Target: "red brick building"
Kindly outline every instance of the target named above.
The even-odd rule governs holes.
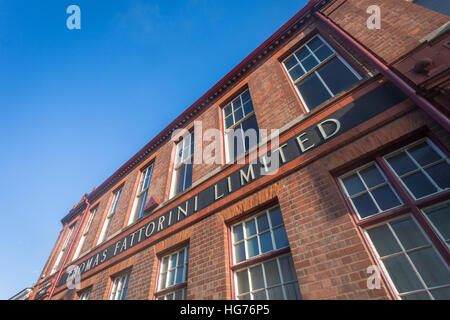
[[[449,71],[450,51],[449,16],[425,7],[428,2],[350,0],[312,1],[146,145],[103,183],[84,197],[62,220],[63,227],[31,297],[35,299],[399,299],[450,299],[450,256]],[[204,139],[209,128],[220,133],[214,155],[220,162],[208,163],[203,160],[212,140]],[[67,287],[71,266],[79,266],[80,288]],[[279,129],[279,144],[271,138],[266,144],[262,130]],[[240,129],[259,129],[256,143],[242,136]],[[375,3],[380,7],[380,29],[369,25],[366,20],[376,23],[377,8],[367,9]],[[268,158],[272,164],[279,160],[279,170],[268,168]],[[178,133],[173,139],[173,133],[182,127],[190,133]]]

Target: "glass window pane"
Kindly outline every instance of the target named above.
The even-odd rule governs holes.
[[[167,273],[162,273],[160,276],[160,290],[165,288],[166,287]]]
[[[295,53],[297,57],[300,61],[306,57],[310,54],[308,50],[305,48],[304,48],[300,50]]]
[[[239,109],[235,109],[234,113],[235,123],[242,119],[244,117],[243,110],[242,108],[237,108]]]
[[[251,99],[250,95],[249,90],[247,90],[243,93],[242,94],[242,99],[243,103],[246,103],[247,101],[251,101]]]
[[[357,174],[354,174],[346,178],[342,179],[342,181],[349,195],[352,196],[365,190],[366,190],[361,180]]]
[[[445,288],[433,290],[432,289],[431,293],[436,300],[450,300],[450,287]]]
[[[251,100],[250,100],[244,104],[244,114],[247,115],[254,111],[253,104]]]
[[[428,168],[425,170],[431,177],[434,181],[441,189],[445,189],[450,188],[450,165],[446,162],[442,162],[438,164]]]
[[[307,72],[314,68],[314,67],[318,65],[318,63],[319,63],[315,57],[311,55],[312,56],[310,56],[301,62],[303,66]]]
[[[257,218],[258,229],[259,234],[260,233],[264,231],[269,229],[269,225],[267,217],[267,215],[265,214],[261,215]]]
[[[283,221],[280,209],[279,207],[270,210],[270,216],[272,228],[283,224]]]
[[[264,288],[264,280],[263,275],[262,268],[261,264],[256,266],[249,269],[250,271],[251,282],[252,286],[252,290],[256,290],[259,289]]]
[[[407,250],[423,246],[429,244],[429,243],[417,225],[410,216],[406,218],[402,218],[398,220],[389,223],[392,227],[404,248]]]
[[[430,219],[432,223],[437,229],[444,239],[445,240],[450,239],[450,202],[448,202],[443,204],[436,207],[424,210],[426,216]]]
[[[182,283],[183,283],[184,273],[184,266],[180,266],[182,267],[178,267],[177,270],[176,282],[177,284]]]
[[[424,289],[420,282],[411,266],[403,254],[395,257],[389,258],[383,261],[386,268],[393,282],[397,289],[401,293],[415,290]]]
[[[316,51],[315,50],[315,54],[320,61],[324,61],[325,60],[334,53],[325,45]]]
[[[179,252],[178,264],[176,265],[180,266],[184,264],[184,248],[183,250]]]
[[[238,263],[242,261],[246,260],[245,251],[245,249],[244,242],[241,243],[235,246],[235,257],[236,263]]]
[[[441,158],[432,147],[425,142],[422,143],[409,149],[408,150],[408,151],[418,163],[422,166],[435,162],[441,159]]]
[[[291,57],[287,59],[284,63],[286,67],[289,70],[290,69],[297,64],[297,61],[293,55]]]
[[[283,291],[281,286],[276,286],[278,287],[274,287],[267,290],[268,292],[268,296],[269,300],[284,300]]]
[[[257,236],[247,241],[247,245],[249,258],[254,256],[259,255],[258,242]]]
[[[336,57],[317,70],[317,71],[333,94],[335,95],[341,92],[349,87],[353,84],[358,81],[358,78],[344,65],[340,59]]]
[[[360,196],[353,198],[352,200],[361,218],[364,218],[374,214],[378,213],[378,210],[370,196],[367,193]]]
[[[164,272],[167,271],[168,259],[168,257],[164,257],[166,258],[163,258],[162,263],[162,270],[160,271]]]
[[[400,202],[389,185],[384,186],[371,191],[381,210],[385,211],[386,210],[399,206],[401,204]]]
[[[384,225],[367,230],[368,234],[380,257],[381,257],[402,251],[401,249],[387,225]]]
[[[245,270],[243,270],[236,273],[237,286],[238,292],[239,294],[249,292],[249,286],[248,273],[247,269]]]
[[[397,175],[401,176],[416,169],[417,169],[417,167],[412,160],[408,157],[406,153],[403,152],[399,154],[389,158],[387,160],[391,166],[397,174]]]
[[[301,296],[298,284],[296,283],[290,283],[292,284],[285,285],[285,289],[287,298],[289,300],[300,300],[301,298]]]
[[[403,179],[404,183],[417,199],[434,193],[438,190],[434,187],[427,177],[421,172],[417,172],[404,178]]]
[[[256,227],[255,220],[251,219],[253,220],[248,221],[245,223],[246,233],[246,237],[249,237],[256,234]]]
[[[238,299],[241,300],[251,300],[251,298],[250,294],[244,294],[246,295],[239,296]]]
[[[224,110],[225,116],[227,116],[231,115],[232,111],[231,104],[227,105],[225,108],[224,106]]]
[[[234,124],[232,115],[229,116],[225,118],[225,122],[226,128],[229,128]]]
[[[253,294],[253,300],[266,300],[267,298],[265,290],[263,290],[258,292],[257,292]]]
[[[377,186],[385,182],[385,180],[375,165],[373,165],[369,167],[364,169],[359,172],[367,186],[370,188]]]
[[[244,135],[245,143],[245,150],[248,150],[259,143],[259,134],[258,125],[256,120],[256,116],[252,116],[242,123],[242,128],[244,131],[245,137]]]
[[[292,258],[289,254],[289,256],[285,256],[279,259],[281,269],[281,273],[283,278],[283,281],[286,282],[297,280],[296,274]]]
[[[234,242],[236,242],[242,240],[244,238],[243,229],[243,225],[241,224],[238,225],[233,227]]]
[[[290,246],[289,245],[289,244],[285,230],[285,228],[284,227],[280,227],[274,230],[273,230],[276,248],[278,249]]]
[[[169,268],[173,268],[176,267],[177,261],[177,254],[173,254],[170,258],[170,264]]]
[[[323,42],[319,37],[315,37],[313,40],[307,43],[307,46],[313,51],[320,47],[323,43]]]
[[[296,67],[289,71],[289,73],[293,81],[295,81],[299,78],[305,74],[305,73],[301,67],[302,66],[298,65]]]
[[[184,293],[184,289],[180,290],[177,290],[175,293],[175,300],[182,300],[183,298]]]
[[[261,252],[264,253],[268,252],[273,250],[272,238],[270,232],[267,232],[260,235],[260,242]]]
[[[192,174],[193,164],[191,163],[189,163],[185,165],[186,169],[186,174],[184,183],[183,190],[185,190],[191,186],[192,184]]]
[[[434,248],[428,248],[421,250],[412,252],[408,254],[417,270],[428,287],[433,287],[448,284],[450,284],[450,272],[447,267],[442,260],[437,254]]]
[[[265,276],[266,278],[267,286],[273,286],[278,284],[282,282],[281,281],[279,273],[277,260],[271,260],[271,261],[264,263]]]
[[[318,78],[315,73],[313,73],[298,84],[297,83],[297,87],[301,95],[309,110],[312,110],[327,100],[331,98],[331,96],[325,88],[322,83]]]
[[[430,300],[430,296],[425,292],[420,292],[422,293],[418,293],[405,296],[402,297],[402,300]]]
[[[176,270],[174,269],[170,271],[169,272],[169,281],[168,286],[170,286],[174,284],[175,282],[175,272]]]

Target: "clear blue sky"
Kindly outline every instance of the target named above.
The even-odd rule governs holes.
[[[98,186],[177,116],[195,101],[306,4],[307,0],[187,0],[183,1],[129,0],[1,0],[0,5],[0,199],[1,206],[0,249],[0,299],[6,299],[36,281],[61,229],[60,219],[79,201],[83,194]],[[66,7],[76,3],[81,9],[81,30],[67,30],[66,25]]]

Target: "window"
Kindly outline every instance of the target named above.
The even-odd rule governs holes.
[[[144,214],[145,207],[147,200],[153,169],[153,163],[144,169],[141,173],[140,180],[137,192],[135,201],[133,205],[132,213],[129,220],[129,225],[133,222],[142,218]]]
[[[283,63],[307,111],[311,111],[324,102],[338,94],[362,78],[345,62],[346,61],[333,50],[318,34],[286,59]]]
[[[244,153],[259,143],[259,132],[257,123],[250,94],[248,88],[244,92],[223,108],[224,116],[225,134],[226,146],[227,162],[233,160],[238,156]]]
[[[171,195],[172,197],[188,188],[192,185],[193,158],[194,152],[194,135],[192,131],[188,135],[184,136],[182,140],[176,145],[176,155],[171,189],[172,189]]]
[[[91,288],[89,288],[84,290],[79,293],[79,300],[90,300]]]
[[[341,178],[348,196],[355,211],[361,219],[376,214],[392,209],[401,205],[401,201],[394,191],[392,187],[385,177],[383,173],[375,163],[372,163]]]
[[[414,144],[401,150],[395,152],[385,157],[387,162],[391,168],[399,178],[408,191],[416,200],[442,191],[450,189],[450,168],[449,159],[445,157],[443,153],[432,144],[426,141],[423,141],[417,144]]]
[[[447,201],[424,209],[423,212],[439,235],[446,243],[450,249],[450,201]]]
[[[443,0],[409,0],[419,5],[431,10],[450,16],[450,2]]]
[[[97,207],[96,207],[90,211],[90,214],[88,220],[84,229],[82,235],[80,239],[73,257],[72,261],[76,260],[80,255],[82,248],[88,233],[94,217],[97,210]]]
[[[97,244],[99,244],[105,240],[108,236],[111,226],[111,222],[114,215],[117,209],[118,203],[122,192],[122,188],[120,188],[113,193],[113,198],[106,218],[103,225],[101,233],[98,240]]]
[[[163,257],[161,260],[158,289],[156,295],[158,300],[182,300],[186,299],[186,291],[188,271],[189,251],[189,247],[186,247],[178,251],[169,255]]]
[[[57,270],[61,261],[61,260],[65,253],[70,239],[74,229],[75,225],[75,223],[71,226],[70,226],[67,233],[60,251],[57,257],[54,265],[51,271],[51,274],[55,273]]]
[[[289,253],[289,245],[280,209],[279,207],[274,207],[250,218],[231,227],[233,254],[234,285],[237,299],[243,300],[268,299],[301,299],[300,291],[292,258]]]
[[[111,291],[110,300],[125,300],[126,298],[130,276],[130,272],[129,271],[112,279],[112,286]]]
[[[377,258],[394,291],[400,299],[450,299],[450,270],[445,255],[448,260],[450,236],[450,200],[450,193],[445,181],[448,177],[448,160],[438,148],[428,139],[422,139],[385,156],[377,156],[374,161],[348,173],[339,178],[343,191],[357,217],[356,222],[364,231],[364,235],[373,247]],[[435,174],[436,167],[440,170],[441,176]],[[407,177],[421,177],[410,180]]]

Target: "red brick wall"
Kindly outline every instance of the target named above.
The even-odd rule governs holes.
[[[371,50],[383,60],[389,64],[393,62],[413,49],[421,43],[418,41],[448,21],[448,17],[439,13],[414,4],[405,0],[373,1],[372,0],[339,0],[327,9],[323,10],[324,14],[358,41]],[[381,29],[369,30],[366,26],[366,22],[369,16],[366,12],[368,7],[375,4],[379,6],[381,10]]]

